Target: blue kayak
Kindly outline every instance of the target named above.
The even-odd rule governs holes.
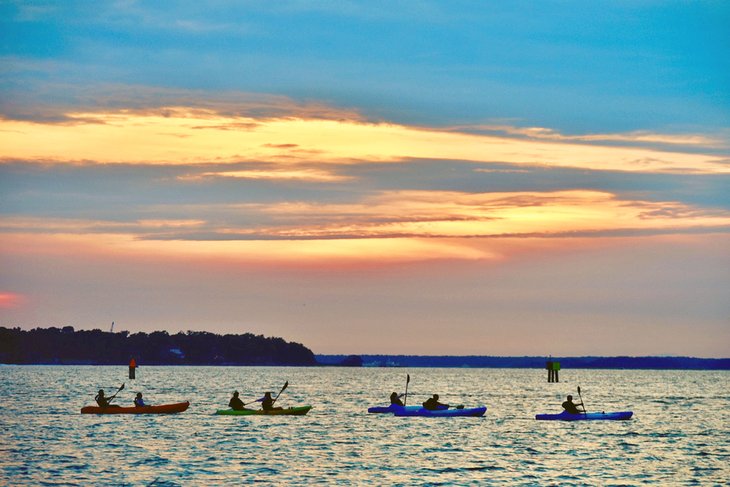
[[[615,412],[604,413],[606,412],[598,412],[574,414],[564,411],[558,414],[539,414],[535,416],[535,420],[551,420],[568,421],[591,420],[630,420],[634,412],[631,411]]]
[[[488,407],[484,406],[471,408],[464,408],[460,409],[456,408],[448,409],[431,410],[421,407],[400,407],[396,406],[397,410],[394,410],[394,415],[401,417],[407,416],[410,417],[416,416],[421,417],[480,417],[484,415]]]
[[[400,406],[392,404],[388,406],[382,406],[372,407],[368,408],[368,413],[394,413],[398,410],[405,408],[407,410],[417,410],[423,408],[420,406]]]

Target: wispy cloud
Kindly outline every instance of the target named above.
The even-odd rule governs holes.
[[[538,238],[600,238],[631,235],[638,236],[708,232],[730,232],[730,212],[697,208],[675,202],[656,202],[620,199],[610,193],[575,190],[551,192],[467,193],[435,191],[391,191],[369,196],[357,203],[292,202],[191,205],[177,205],[176,211],[197,215],[196,219],[176,220],[93,221],[80,219],[7,218],[0,221],[0,229],[7,240],[13,235],[35,234],[37,240],[58,239],[92,248],[110,246],[114,251],[163,253],[173,247],[177,253],[225,258],[230,254],[244,256],[239,259],[262,259],[269,261],[305,259],[309,262],[319,260],[324,265],[329,259],[352,259],[361,262],[382,260],[387,248],[390,261],[407,260],[495,258],[509,253],[499,244],[476,245],[464,241],[474,239],[524,239],[526,243]],[[159,206],[148,211],[162,215],[166,210]]]
[[[624,133],[575,134],[564,134],[554,129],[543,127],[522,127],[507,125],[473,125],[453,127],[452,130],[490,134],[503,134],[513,136],[518,136],[533,139],[567,142],[617,142],[635,144],[649,144],[692,147],[714,149],[730,149],[730,133],[711,135],[696,133],[656,133],[645,131],[636,131]]]
[[[180,179],[191,181],[212,178],[226,178],[260,180],[293,180],[315,182],[339,182],[349,180],[354,178],[341,175],[325,170],[307,167],[298,169],[294,168],[290,169],[284,168],[258,169],[230,171],[205,172],[197,174],[185,176],[180,176]]]

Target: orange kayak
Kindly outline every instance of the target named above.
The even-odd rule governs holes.
[[[131,407],[111,406],[103,408],[98,406],[88,406],[81,409],[81,414],[170,414],[183,412],[188,408],[190,403],[187,400],[186,402],[162,405],[153,405],[141,407]]]

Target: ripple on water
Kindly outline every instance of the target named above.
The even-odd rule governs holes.
[[[447,369],[410,369],[409,403],[417,403],[437,391],[445,401],[490,407],[485,418],[400,418],[365,413],[367,407],[384,402],[392,390],[403,390],[405,370],[395,369],[183,367],[141,367],[136,379],[118,399],[127,404],[138,389],[155,404],[191,399],[191,409],[176,416],[91,416],[78,414],[100,387],[115,390],[125,378],[123,367],[4,367],[0,390],[0,485],[156,485],[232,485],[254,482],[306,485],[317,483],[367,485],[401,484],[466,485],[497,483],[508,485],[555,485],[571,483],[596,485],[675,484],[723,484],[730,477],[728,457],[730,450],[730,386],[727,372],[565,371],[563,384],[545,384],[542,372],[533,370]],[[274,390],[288,380],[289,387],[280,400],[283,406],[314,403],[315,407],[306,417],[222,417],[211,414],[226,404],[233,388],[254,400],[265,390]],[[601,410],[635,410],[635,420],[624,422],[536,422],[533,414],[553,411],[580,384],[587,404]],[[689,398],[685,391],[704,391]]]

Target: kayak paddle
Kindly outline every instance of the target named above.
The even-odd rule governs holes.
[[[407,403],[408,385],[410,381],[410,376],[411,375],[407,374],[407,379],[405,393],[404,402],[403,400],[404,407],[405,407]]]
[[[586,416],[587,418],[587,413],[581,394],[581,390],[579,385],[577,388],[577,390],[578,394],[581,401],[581,406],[582,406],[584,410],[583,412]]]
[[[280,395],[288,386],[288,381],[286,381],[284,385],[275,398],[273,399],[272,404],[277,400]]]
[[[272,401],[272,405],[277,400],[279,396],[288,386],[288,381],[287,381],[277,395]],[[255,400],[244,404],[244,406],[245,406],[258,402],[262,401],[263,398]]]
[[[108,398],[107,403],[111,403],[112,400],[116,397],[119,392],[125,388],[125,384],[123,383],[115,393],[115,394]]]

